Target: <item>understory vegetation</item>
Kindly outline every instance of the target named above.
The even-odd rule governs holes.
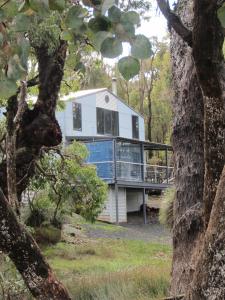
[[[41,246],[48,261],[51,265],[58,276],[69,290],[72,298],[78,300],[152,300],[160,299],[168,294],[170,276],[171,260],[171,247],[168,245],[147,242],[138,240],[112,239],[100,238],[95,240],[81,237],[77,239],[75,243],[70,243],[65,241],[52,245],[50,244]],[[2,256],[1,261],[2,268],[1,278],[2,296],[4,292],[12,297],[8,299],[29,300],[33,299],[25,288],[20,276],[8,259]],[[127,230],[123,227],[98,222],[95,224],[88,223],[95,229],[98,227],[106,231]],[[72,221],[70,226],[80,226],[81,230],[85,233],[85,227],[86,221],[80,219],[80,225],[69,216],[68,220]]]

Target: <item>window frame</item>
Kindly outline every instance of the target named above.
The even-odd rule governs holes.
[[[72,102],[72,108],[73,124],[73,130],[76,131],[82,131],[82,104],[78,102]],[[77,111],[77,107],[78,105],[79,109],[80,120],[77,120],[76,115]],[[76,125],[76,121],[78,121],[80,126],[74,126]]]
[[[139,130],[140,132],[139,125],[139,117],[136,115],[132,115],[131,121],[132,125],[132,138],[134,139],[138,139],[139,141],[140,137],[140,133]]]

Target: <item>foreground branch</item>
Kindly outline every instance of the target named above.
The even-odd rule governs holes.
[[[186,27],[185,27],[180,18],[176,14],[172,12],[167,1],[163,0],[157,0],[158,5],[162,13],[167,20],[168,22],[169,27],[172,27],[179,36],[191,47],[192,47],[192,32]]]
[[[42,300],[69,300],[71,299],[67,291],[54,275],[50,267],[42,255],[39,248],[33,239],[18,222],[1,189],[0,190],[0,218],[1,222],[0,229],[0,249],[9,256],[22,276],[27,286],[35,298]]]

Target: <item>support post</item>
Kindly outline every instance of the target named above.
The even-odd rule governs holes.
[[[145,161],[144,150],[144,146],[142,142],[141,144],[141,173],[142,181],[145,182]]]
[[[115,199],[116,213],[116,223],[118,226],[119,222],[119,209],[118,194],[118,185],[119,184],[115,183]]]
[[[114,167],[114,173],[115,189],[114,191],[115,195],[115,199],[116,215],[116,223],[118,226],[119,222],[119,205],[118,192],[117,175],[117,160],[116,149],[117,151],[116,146],[117,146],[116,143],[117,142],[115,138],[113,141],[113,151]]]
[[[145,226],[147,223],[147,216],[146,209],[145,194],[145,188],[143,188],[143,216]]]
[[[169,176],[168,161],[168,150],[167,148],[165,152],[166,160],[166,181],[168,185],[169,182]]]

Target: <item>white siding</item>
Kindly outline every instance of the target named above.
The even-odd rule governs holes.
[[[105,92],[100,92],[96,94],[96,107],[98,107],[110,110],[117,111],[118,111],[117,102],[118,102],[118,98],[107,91],[103,91]],[[109,98],[109,100],[107,103],[105,100],[106,94]]]
[[[114,188],[110,187],[109,186],[108,193],[108,198],[105,204],[104,208],[102,212],[97,219],[107,221],[112,223],[116,223],[116,205],[115,192]],[[127,216],[126,197],[126,189],[124,188],[118,188],[118,198],[119,218],[119,223],[127,222]]]
[[[63,137],[67,136],[71,137],[80,136],[100,136],[97,134],[96,113],[96,107],[100,107],[105,109],[117,111],[119,112],[119,136],[126,138],[132,138],[132,115],[138,116],[139,120],[139,140],[145,140],[144,125],[144,119],[132,109],[124,103],[117,97],[108,91],[106,89],[105,91],[101,91],[80,97],[69,100],[65,102],[66,107],[63,112],[57,112],[56,115],[63,133]],[[73,118],[72,103],[75,101],[81,103],[82,117],[82,130],[80,131],[73,130]],[[109,102],[104,101],[107,94],[109,97]]]

